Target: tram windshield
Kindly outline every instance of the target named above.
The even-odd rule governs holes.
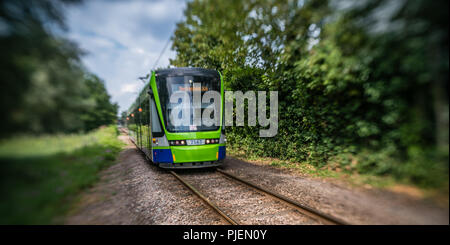
[[[199,118],[207,107],[211,108],[216,106],[217,112],[211,113],[210,118],[217,118],[217,122],[220,122],[220,79],[216,76],[158,76],[157,79],[158,92],[159,96],[166,129],[170,132],[186,132],[209,131],[214,131],[219,129],[220,125],[217,123],[210,125],[205,125]],[[215,91],[218,96],[217,101],[214,99],[201,100],[208,91]],[[199,100],[195,104],[194,95],[200,95]],[[200,109],[195,112],[194,109]],[[209,95],[214,94],[209,92]]]

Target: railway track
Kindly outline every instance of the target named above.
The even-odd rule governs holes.
[[[250,181],[246,180],[242,178],[220,169],[216,169],[215,172],[220,174],[232,180],[236,181],[245,185],[261,193],[265,193],[267,195],[272,198],[280,201],[293,208],[303,214],[315,220],[319,221],[324,224],[331,225],[351,225],[343,220],[337,218],[321,212],[312,208],[266,188],[260,186]],[[211,201],[191,184],[189,182],[173,171],[169,171],[170,175],[171,174],[185,186],[202,200],[210,207],[216,212],[227,222],[232,225],[240,225],[238,222],[227,214],[221,209],[215,203]],[[139,149],[140,151],[139,147],[135,146]]]
[[[216,169],[216,173],[218,173],[233,181],[243,184],[260,193],[266,194],[266,195],[283,203],[314,220],[318,221],[323,224],[332,225],[347,225],[349,224],[339,219],[323,213],[289,198],[265,188],[258,185],[249,181],[227,172],[220,169]],[[220,207],[210,200],[203,194],[185,179],[173,171],[169,172],[191,191],[195,194],[222,217],[226,221],[230,224],[235,225],[240,225],[237,221],[224,212]]]
[[[177,174],[173,171],[170,171],[170,173],[184,185],[201,199],[215,211],[224,219],[230,224],[233,225],[239,225],[237,222],[220,209],[216,204],[212,202],[207,198],[199,191],[183,178]]]

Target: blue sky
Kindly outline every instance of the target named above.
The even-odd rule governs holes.
[[[148,1],[144,0],[128,1],[96,0],[90,0],[78,5],[69,7],[66,11],[66,20],[70,31],[66,34],[72,40],[78,43],[81,48],[88,53],[82,59],[85,66],[92,72],[104,79],[107,90],[112,97],[112,101],[118,103],[120,107],[119,112],[128,109],[136,97],[135,93],[143,87],[143,83],[137,78],[148,73],[151,69],[168,39],[174,32],[176,23],[182,20],[183,11],[187,3],[183,0],[174,0]],[[171,43],[158,63],[158,67],[166,67],[169,63],[169,58],[173,58],[176,54],[170,49]]]

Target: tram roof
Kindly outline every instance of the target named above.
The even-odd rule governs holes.
[[[207,75],[218,76],[219,74],[216,70],[210,69],[201,68],[187,67],[182,67],[180,68],[176,68],[160,69],[155,71],[155,75],[157,76],[161,75],[162,76],[182,76],[189,75],[193,76],[200,75]]]

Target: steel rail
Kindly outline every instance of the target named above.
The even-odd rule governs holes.
[[[247,180],[245,180],[235,175],[220,169],[216,169],[216,171],[230,178],[238,181],[246,185],[265,193],[278,199],[292,206],[302,213],[308,216],[322,221],[326,224],[335,225],[350,225],[347,223],[337,218],[321,212],[305,205],[298,202],[282,195],[257,185]]]
[[[173,171],[168,171],[184,185],[193,192],[201,199],[207,204],[221,216],[228,222],[233,225],[239,225],[238,223],[226,214],[215,204],[208,199],[194,187],[191,185],[185,180],[180,176]]]
[[[277,199],[282,201],[295,208],[302,213],[312,218],[322,220],[325,224],[338,225],[349,225],[349,223],[337,218],[321,212],[298,202],[282,195],[257,185],[249,181],[243,179],[237,176],[227,172],[220,169],[216,169],[216,171],[230,178],[238,181],[257,190],[267,194]],[[169,171],[172,175],[201,199],[209,206],[228,222],[233,225],[240,225],[226,214],[215,204],[208,199],[194,187],[173,171]],[[141,149],[133,142],[139,150]]]

